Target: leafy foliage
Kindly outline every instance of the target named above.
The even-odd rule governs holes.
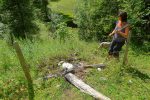
[[[131,25],[132,31],[132,42],[137,45],[145,45],[146,40],[147,41],[150,41],[149,31],[150,31],[150,8],[149,9],[150,2],[147,0],[93,0],[95,1],[87,0],[78,0],[78,6],[76,19],[79,26],[79,34],[82,39],[88,40],[97,39],[102,41],[105,40],[108,33],[112,31],[115,25],[116,24],[114,24],[117,19],[117,15],[119,11],[126,11],[128,14],[128,21]]]
[[[56,38],[60,40],[60,43],[64,42],[63,43],[67,40],[68,41],[73,38],[74,39],[75,39],[74,34],[71,32],[70,32],[68,27],[67,26],[66,22],[68,19],[69,18],[65,16],[60,14],[54,13],[52,13],[51,17],[52,19],[50,29],[51,33],[52,31],[51,36],[52,38],[56,39]]]
[[[66,38],[67,38],[69,31],[68,32],[66,23],[61,23],[57,25],[58,30],[57,28],[56,32],[57,36],[60,40],[61,43],[63,41],[64,43]]]
[[[150,28],[150,16],[149,18],[150,14],[150,2],[143,0],[121,0],[121,10],[123,10],[127,12],[129,17],[128,20],[129,18],[129,23],[130,23],[132,27],[131,31],[132,29],[132,43],[136,44],[139,48],[139,44],[141,46],[143,45],[147,45],[144,43],[150,41],[150,36],[149,34],[150,30],[149,26]],[[149,49],[150,51],[150,48]]]
[[[118,9],[118,2],[115,0],[93,0],[95,1],[87,0],[82,0],[77,2],[81,3],[77,5],[79,5],[79,8],[77,10],[78,13],[77,18],[77,22],[79,26],[80,30],[79,30],[81,38],[88,40],[94,39],[99,40],[104,38],[106,34],[108,34],[112,29],[114,27],[113,24],[114,23],[116,18],[114,17],[117,15],[119,7]]]

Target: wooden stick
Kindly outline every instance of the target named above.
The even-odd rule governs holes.
[[[85,65],[82,67],[87,68],[105,68],[107,66],[104,64],[94,64],[92,65]]]
[[[29,70],[24,57],[20,48],[19,44],[16,42],[14,42],[14,47],[16,51],[18,57],[21,65],[26,78],[28,83],[28,88],[29,100],[33,100],[34,98],[34,91],[32,81],[31,76],[29,72]]]
[[[65,75],[65,78],[71,83],[83,92],[88,94],[99,100],[109,100],[111,99],[107,97],[95,90],[91,87],[83,82],[83,81],[79,79],[74,75],[71,73],[69,73]]]
[[[117,32],[115,31],[120,31],[124,29],[130,25],[128,24],[127,24],[121,28],[116,30],[111,33],[111,36],[115,34]]]

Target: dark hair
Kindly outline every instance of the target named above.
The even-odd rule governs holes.
[[[123,22],[127,22],[127,13],[125,12],[121,12],[117,15],[120,17],[121,17],[121,21]]]

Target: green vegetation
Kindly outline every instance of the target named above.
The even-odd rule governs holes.
[[[133,38],[130,44],[128,59],[128,64],[125,66],[122,65],[122,60],[124,55],[125,47],[124,46],[120,56],[120,61],[113,58],[109,60],[106,59],[108,50],[103,48],[98,48],[99,44],[96,40],[107,40],[106,35],[112,30],[113,26],[113,22],[116,19],[117,11],[112,9],[116,8],[126,10],[129,12],[129,16],[132,21],[133,25],[133,35],[135,32],[137,36],[148,35],[148,31],[146,28],[149,22],[146,16],[144,19],[138,17],[135,12],[142,13],[143,16],[149,15],[149,11],[147,5],[145,10],[141,10],[144,8],[136,6],[144,3],[139,0],[129,0],[129,3],[124,0],[112,0],[109,5],[109,0],[93,0],[95,1],[87,0],[51,0],[48,5],[49,11],[51,8],[52,17],[50,22],[46,22],[42,20],[43,16],[36,17],[37,15],[42,13],[46,11],[44,11],[34,5],[35,9],[31,11],[36,19],[29,19],[34,25],[38,26],[38,33],[33,35],[32,31],[27,33],[33,38],[23,38],[14,37],[14,40],[18,42],[21,47],[23,53],[29,67],[31,76],[32,76],[35,95],[34,100],[93,100],[92,97],[82,92],[66,81],[63,77],[59,77],[46,79],[42,79],[45,75],[56,73],[60,71],[58,64],[61,60],[73,63],[76,62],[82,62],[86,64],[92,64],[103,63],[107,65],[107,66],[104,70],[100,71],[96,69],[86,69],[85,72],[77,73],[77,76],[83,80],[83,81],[102,93],[109,97],[113,100],[150,100],[150,67],[149,38],[142,37],[143,46],[137,47],[138,46]],[[23,99],[22,100],[28,99],[28,93],[27,82],[25,78],[15,51],[12,45],[10,45],[10,28],[7,27],[11,24],[12,20],[8,20],[7,17],[14,18],[14,17],[9,16],[9,13],[13,15],[19,10],[17,9],[9,9],[8,16],[6,17],[4,13],[5,9],[0,5],[0,10],[4,10],[0,12],[1,16],[0,23],[2,23],[6,26],[4,31],[0,25],[0,95],[0,99],[5,100]],[[68,21],[68,16],[73,17],[78,24],[79,28],[73,28],[67,27],[66,22],[66,18]],[[4,2],[9,0],[0,0],[2,6]],[[111,3],[115,3],[113,7],[108,7],[113,4]],[[15,21],[13,22],[19,27],[20,23],[17,25]],[[26,8],[31,4],[27,3]],[[131,2],[135,4],[134,8],[130,6],[134,6]],[[139,27],[144,27],[141,31]],[[60,13],[67,16],[59,15]],[[35,0],[30,0],[28,1],[32,2]],[[82,34],[82,32],[86,32],[86,34]],[[16,28],[18,29],[22,31],[21,28]],[[9,4],[15,4],[10,2],[9,2]],[[16,12],[10,13],[12,11],[16,11]],[[126,2],[123,5],[122,2]],[[143,26],[140,26],[141,22]],[[131,7],[133,9],[130,11]],[[40,13],[36,12],[41,11]],[[116,4],[117,2],[119,6]],[[131,17],[133,14],[133,18]],[[24,16],[25,18],[28,16]],[[143,23],[143,19],[145,23]],[[94,27],[91,25],[95,25]],[[78,6],[77,8],[76,3]]]
[[[77,21],[79,28],[79,34],[80,38],[87,40],[99,40],[106,39],[106,35],[107,35],[111,32],[114,27],[114,25],[113,25],[117,19],[116,18],[118,11],[118,6],[119,8],[118,1],[114,0],[97,0],[93,1],[89,0],[79,0],[78,5],[77,16],[76,16],[78,20]]]
[[[37,15],[37,17],[43,21],[50,21],[49,17],[51,16],[49,15],[50,13],[49,14],[50,10],[48,7],[48,3],[49,4],[48,0],[40,0],[42,1],[38,0],[33,0],[33,4],[35,8],[35,12]]]
[[[149,5],[148,1],[142,0],[100,0],[93,0],[95,1],[87,0],[79,0],[78,4],[77,17],[78,20],[77,21],[80,31],[79,31],[80,33],[79,34],[82,39],[89,40],[93,39],[98,40],[106,39],[106,35],[110,33],[115,26],[115,23],[117,19],[117,17],[116,17],[119,11],[126,11],[128,14],[128,21],[131,25],[133,37],[132,35],[132,43],[136,44],[136,46],[139,46],[146,45],[145,42],[148,41],[149,41],[149,23],[150,23],[148,15],[150,14]],[[144,29],[143,27],[144,25]]]

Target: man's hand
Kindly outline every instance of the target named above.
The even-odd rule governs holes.
[[[113,34],[114,33],[111,33],[107,36],[111,37]]]
[[[120,34],[122,32],[120,31],[116,31],[117,34]]]

